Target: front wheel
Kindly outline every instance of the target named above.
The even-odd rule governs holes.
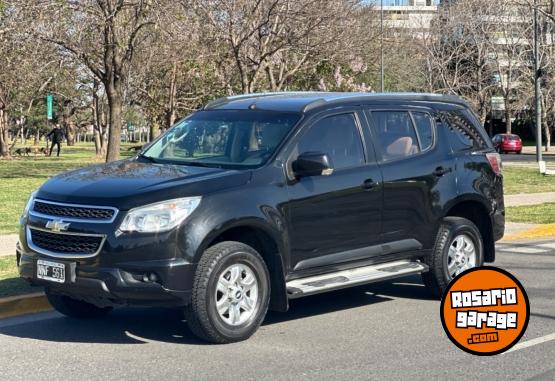
[[[189,328],[198,337],[206,341],[223,344],[245,340],[255,333],[264,319],[268,309],[270,290],[269,274],[264,261],[256,250],[249,246],[239,242],[225,241],[212,246],[203,253],[197,268],[194,281],[191,304],[186,307],[185,314]]]
[[[432,254],[426,261],[430,268],[429,272],[422,274],[423,281],[431,292],[438,297],[442,296],[450,281],[462,272],[472,268],[482,266],[484,260],[482,235],[474,223],[464,218],[458,217],[446,217],[442,222],[437,236],[435,245]]]
[[[49,302],[55,310],[69,317],[80,319],[97,318],[105,315],[112,311],[112,307],[98,307],[90,303],[74,299],[67,296],[54,293],[46,289],[46,295]]]

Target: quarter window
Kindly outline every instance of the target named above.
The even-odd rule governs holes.
[[[413,117],[420,142],[420,147],[422,151],[429,149],[433,143],[433,128],[432,121],[429,114],[420,112],[412,112]]]
[[[364,161],[363,147],[361,138],[354,115],[352,114],[341,114],[324,118],[315,123],[303,137],[299,143],[298,148],[298,153],[313,152],[319,152],[327,154],[330,158],[335,169],[347,168],[362,165]]]
[[[445,112],[441,114],[442,119],[447,123],[448,137],[451,147],[454,152],[458,152],[470,150],[478,150],[487,147],[487,144],[479,132],[463,114],[459,112]]]

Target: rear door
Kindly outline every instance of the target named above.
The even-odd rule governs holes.
[[[361,115],[358,109],[344,109],[330,113],[322,114],[311,121],[305,126],[292,144],[287,165],[290,171],[292,161],[304,152],[317,152],[326,153],[331,160],[334,170],[331,175],[307,177],[293,180],[288,184],[289,202],[291,261],[294,270],[303,270],[339,264],[364,259],[374,255],[380,240],[382,191],[380,170],[376,162],[373,150],[369,148],[364,139],[361,124]]]
[[[423,249],[430,249],[433,245],[438,227],[438,219],[443,209],[442,206],[446,199],[456,193],[456,180],[453,164],[449,154],[449,144],[443,144],[435,124],[433,110],[422,108],[400,107],[389,109],[368,108],[366,111],[377,148],[380,166],[382,170],[384,187],[382,229],[382,240],[389,245],[390,254],[404,253]]]

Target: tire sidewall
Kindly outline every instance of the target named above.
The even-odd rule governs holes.
[[[481,234],[475,225],[469,221],[466,222],[455,224],[451,227],[447,241],[447,243],[443,249],[442,262],[443,277],[446,280],[446,284],[450,283],[452,279],[448,273],[448,257],[449,249],[455,238],[460,235],[465,234],[472,240],[476,250],[476,267],[482,266],[484,262],[484,252]]]
[[[210,322],[219,333],[227,339],[232,341],[241,340],[252,335],[257,330],[265,316],[268,308],[270,292],[270,286],[268,270],[262,260],[256,255],[245,250],[246,251],[236,251],[227,255],[218,262],[211,273],[209,279],[205,299],[208,315]],[[230,266],[236,264],[242,264],[248,266],[253,272],[258,283],[258,297],[256,311],[251,318],[241,325],[236,326],[232,326],[223,321],[219,315],[216,308],[216,301],[214,297],[218,280],[222,272]]]

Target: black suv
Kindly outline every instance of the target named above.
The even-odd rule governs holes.
[[[17,257],[21,276],[45,287],[49,301],[60,313],[79,318],[104,315],[117,305],[183,306],[191,331],[207,341],[223,343],[246,339],[257,330],[268,310],[287,311],[289,299],[419,273],[432,292],[440,296],[450,280],[460,272],[495,260],[495,244],[504,234],[504,208],[500,159],[480,123],[464,101],[455,97],[419,94],[275,93],[238,96],[216,100],[179,122],[132,159],[66,172],[50,179],[32,195],[22,215]]]

